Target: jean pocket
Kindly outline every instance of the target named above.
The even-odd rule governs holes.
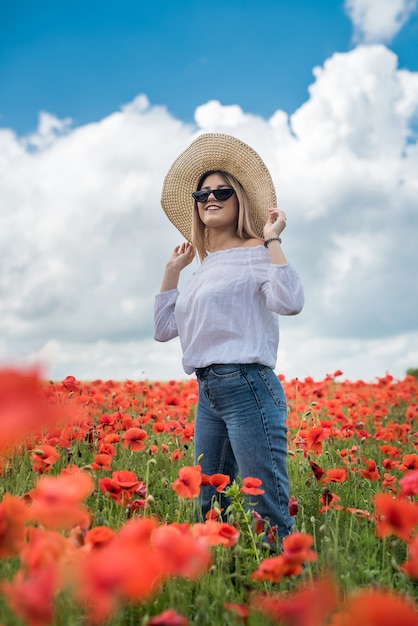
[[[236,364],[211,364],[210,369],[211,374],[217,378],[229,378],[241,375],[241,369],[240,364]]]
[[[270,395],[274,401],[278,406],[287,408],[287,402],[285,394],[282,385],[280,381],[272,369],[268,367],[259,370],[259,375],[261,379],[265,385]]]

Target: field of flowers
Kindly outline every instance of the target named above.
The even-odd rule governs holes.
[[[339,370],[321,381],[281,379],[288,399],[289,465],[292,498],[289,506],[298,530],[281,543],[271,528],[266,531],[278,550],[272,551],[257,513],[257,495],[263,487],[257,477],[242,477],[235,483],[226,475],[205,476],[193,462],[194,415],[197,399],[197,381],[103,381],[81,382],[69,375],[64,381],[43,381],[38,372],[0,369],[0,626],[144,625],[149,626],[223,625],[350,626],[418,626],[418,378],[411,375],[396,381],[389,375],[372,383],[345,381]],[[197,499],[201,485],[207,481],[230,498],[223,518],[215,503],[210,519],[200,519]]]

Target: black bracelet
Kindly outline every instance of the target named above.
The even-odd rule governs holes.
[[[282,241],[280,237],[274,237],[267,239],[264,243],[264,245],[267,249],[269,243],[275,240],[279,241],[280,245],[282,242]]]

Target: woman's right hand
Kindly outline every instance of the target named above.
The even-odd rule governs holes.
[[[194,258],[195,254],[193,246],[188,242],[183,243],[183,244],[176,246],[167,262],[161,287],[160,291],[162,292],[177,288],[180,273],[185,267],[191,263]]]
[[[167,266],[171,266],[174,270],[175,267],[179,272],[180,271],[190,264],[194,258],[195,254],[192,244],[188,242],[184,242],[184,243],[175,247],[174,250],[167,263]]]

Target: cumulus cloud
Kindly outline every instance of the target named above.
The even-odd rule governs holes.
[[[345,0],[345,11],[352,21],[354,29],[354,39],[356,43],[389,43],[397,34],[408,20],[417,7],[417,0]]]
[[[345,54],[336,54],[315,70],[308,100],[291,116],[279,110],[268,120],[246,113],[238,106],[225,106],[213,100],[197,108],[193,126],[175,119],[165,108],[151,106],[144,94],[99,122],[72,129],[70,120],[59,120],[43,112],[36,134],[19,139],[10,129],[0,129],[0,357],[4,360],[43,361],[50,377],[63,377],[70,373],[80,378],[183,378],[179,343],[158,344],[152,340],[153,298],[158,289],[167,256],[181,238],[164,214],[159,203],[162,181],[171,163],[199,132],[215,131],[235,134],[262,154],[275,180],[280,205],[286,208],[289,223],[285,235],[285,250],[303,278],[307,305],[299,317],[283,318],[278,367],[287,377],[322,376],[341,367],[347,377],[371,379],[389,372],[398,377],[418,362],[418,329],[415,304],[418,300],[416,232],[417,228],[418,172],[417,120],[418,116],[418,74],[398,69],[396,56],[383,46],[360,46]],[[186,269],[182,285],[196,267]]]

